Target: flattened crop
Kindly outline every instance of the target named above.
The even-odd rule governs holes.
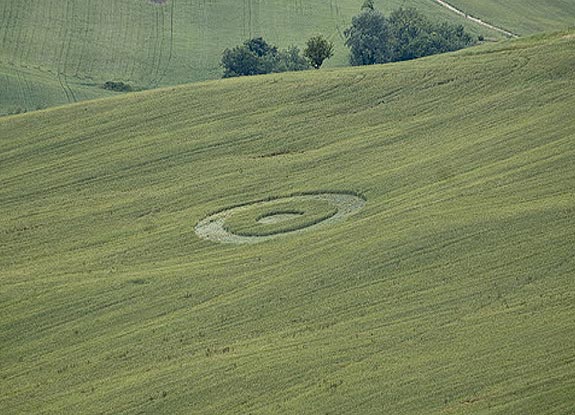
[[[366,201],[363,197],[350,193],[307,193],[252,202],[224,209],[208,216],[199,222],[194,229],[199,238],[221,243],[254,243],[261,242],[287,234],[306,231],[330,224],[340,222],[355,213],[365,205]]]

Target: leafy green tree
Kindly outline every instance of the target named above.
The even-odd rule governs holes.
[[[224,50],[221,63],[224,68],[224,78],[231,77],[262,74],[266,73],[263,69],[261,62],[257,55],[244,45],[240,45],[233,48]]]
[[[325,60],[331,58],[333,55],[333,51],[334,47],[333,43],[329,41],[322,36],[318,35],[309,39],[306,44],[306,48],[304,50],[304,56],[308,59],[310,63],[315,69],[319,69],[322,65]]]
[[[364,7],[360,14],[353,17],[351,27],[345,30],[344,34],[346,38],[345,44],[350,48],[350,63],[353,65],[365,65],[385,63],[391,60],[390,50],[391,46],[389,42],[390,32],[387,20],[383,14],[379,11],[368,7]]]
[[[268,44],[263,38],[259,37],[245,41],[242,45],[229,49],[224,50],[221,63],[225,70],[224,75],[225,78],[230,77],[256,75],[274,72],[278,58],[278,51],[276,47]]]
[[[457,50],[471,45],[475,43],[474,39],[464,31],[463,26],[444,23],[438,24],[429,20],[415,9],[411,8],[400,8],[396,10],[387,18],[380,12],[372,8],[373,3],[366,2],[360,13],[352,19],[352,25],[344,33],[346,37],[346,44],[350,49],[350,64],[355,65],[366,65],[413,59],[434,54]]]
[[[442,52],[452,51],[457,50],[474,45],[477,41],[468,33],[467,33],[462,25],[453,25],[446,23],[441,23],[440,25],[436,25],[435,30],[444,40],[444,48]],[[476,40],[480,40],[480,36],[479,38]]]
[[[415,9],[411,8],[401,8],[392,12],[388,20],[392,33],[393,44],[392,49],[393,61],[399,61],[413,59],[425,56],[457,50],[466,47],[471,46],[474,42],[473,38],[465,32],[462,25],[455,25],[444,22],[438,24],[429,20]]]
[[[391,13],[388,19],[390,31],[391,56],[393,61],[399,61],[417,58],[423,56],[415,51],[414,44],[422,43],[417,39],[427,37],[426,35],[433,31],[430,22],[413,8],[399,8]]]
[[[263,57],[272,55],[276,55],[278,51],[276,47],[267,43],[262,37],[257,37],[244,42],[244,46],[248,48],[248,49],[259,57]]]
[[[285,50],[281,50],[278,55],[278,61],[276,67],[276,72],[294,71],[298,71],[310,69],[310,66],[306,58],[302,56],[298,47],[294,45],[289,47]]]
[[[231,77],[265,74],[276,72],[292,71],[309,69],[309,65],[304,57],[301,56],[299,48],[293,46],[285,50],[278,50],[278,48],[268,43],[263,38],[259,37],[245,41],[243,44],[230,49],[223,50],[221,64],[224,68],[224,78]]]

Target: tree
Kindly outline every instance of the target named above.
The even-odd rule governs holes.
[[[276,47],[267,43],[262,37],[257,37],[244,42],[244,46],[246,46],[251,52],[255,53],[258,57],[262,57],[272,55],[276,55],[278,51]]]
[[[346,38],[345,44],[350,48],[350,61],[351,65],[365,65],[385,63],[391,60],[389,37],[390,35],[387,20],[383,14],[377,10],[365,7],[360,14],[352,18],[352,25],[343,32]]]
[[[308,69],[310,68],[305,58],[300,55],[300,49],[293,45],[286,50],[278,50],[278,48],[268,43],[262,37],[257,37],[246,41],[242,44],[231,49],[224,50],[222,57],[221,64],[224,68],[224,78],[231,77],[265,74],[277,72],[292,71]]]
[[[350,49],[350,64],[355,65],[366,65],[413,59],[434,54],[457,50],[474,44],[474,39],[464,31],[463,26],[444,23],[434,23],[412,8],[400,8],[396,10],[387,18],[380,12],[371,7],[373,3],[368,0],[364,4],[359,15],[353,17],[351,27],[345,30],[346,44]]]
[[[315,69],[319,69],[322,65],[325,60],[331,58],[333,55],[333,51],[334,47],[333,43],[329,41],[322,36],[318,35],[309,39],[306,44],[306,47],[304,51],[304,56],[308,59],[310,63]]]
[[[310,69],[310,66],[308,62],[305,57],[300,54],[300,50],[297,46],[293,45],[284,50],[281,50],[278,55],[278,61],[276,67],[276,72],[294,71],[298,71]]]
[[[431,21],[421,14],[415,8],[400,8],[392,12],[388,20],[392,32],[393,46],[393,61],[402,61],[456,50],[473,45],[474,41],[472,37],[465,32],[462,25],[455,25],[444,22],[439,24]]]
[[[426,17],[419,13],[413,8],[400,8],[393,11],[388,18],[388,22],[390,30],[391,55],[393,61],[400,61],[412,59],[425,56],[421,54],[425,49],[416,48],[415,45],[422,46],[429,34],[433,33],[433,29],[431,24]]]
[[[231,77],[264,74],[273,72],[278,60],[278,51],[276,47],[267,43],[263,38],[259,37],[245,41],[242,45],[229,49],[224,50],[221,63],[225,70],[224,77]]]
[[[221,63],[225,69],[224,74],[224,78],[231,77],[251,75],[255,75],[264,73],[260,60],[257,55],[244,45],[240,45],[233,48],[224,50]]]

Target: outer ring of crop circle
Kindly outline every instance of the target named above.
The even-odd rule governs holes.
[[[194,229],[199,238],[219,243],[241,244],[262,242],[286,235],[308,231],[332,223],[341,222],[361,209],[366,204],[367,200],[364,196],[358,193],[349,191],[319,191],[315,192],[308,192],[294,193],[289,195],[269,197],[264,199],[242,203],[217,210],[198,222]],[[237,235],[228,231],[225,226],[226,219],[235,213],[253,206],[284,199],[288,200],[296,198],[308,201],[312,200],[327,201],[335,205],[337,212],[332,216],[319,222],[297,229],[265,236],[247,236]]]

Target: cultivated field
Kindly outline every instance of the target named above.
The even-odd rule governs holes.
[[[336,55],[327,65],[338,66],[347,65],[347,50],[344,46],[343,30],[350,25],[351,17],[358,13],[363,0],[221,0],[217,1],[195,0],[170,0],[163,2],[144,0],[3,0],[0,4],[0,115],[47,107],[110,94],[99,87],[109,80],[128,82],[137,88],[145,89],[217,78],[223,73],[219,63],[222,51],[254,36],[262,36],[281,47],[297,44],[301,49],[309,37],[321,33],[336,43]],[[429,0],[379,0],[376,5],[387,12],[402,5],[414,5],[431,17],[465,24],[470,32],[493,38],[502,38],[499,34],[471,23]]]
[[[569,27],[575,27],[575,0],[507,0],[503,1],[497,0],[448,0],[449,3],[465,11],[471,15],[482,18],[494,24],[521,35],[530,34],[545,31],[560,30]]]
[[[0,412],[4,414],[384,414],[571,414],[575,403],[575,261],[572,250],[575,245],[575,35],[574,31],[498,43],[400,64],[294,73],[193,84],[87,102],[0,119]],[[291,233],[274,227],[275,238],[252,244],[220,243],[198,237],[195,226],[212,214],[240,205],[253,207],[254,222],[278,213],[286,231],[300,215],[321,223],[341,205],[309,206],[295,195],[342,194],[361,196],[365,203],[342,220]],[[178,66],[134,47],[134,53],[150,54],[162,82],[177,81]],[[226,226],[252,233],[262,229],[241,216]],[[129,24],[129,16],[90,2],[91,7]],[[65,72],[98,54],[76,57],[70,52]],[[254,201],[281,200],[264,213]],[[139,73],[139,60],[135,58],[125,74]],[[177,63],[184,44],[176,44],[172,60]],[[93,58],[93,68],[116,64]],[[70,6],[69,16],[86,17]]]

